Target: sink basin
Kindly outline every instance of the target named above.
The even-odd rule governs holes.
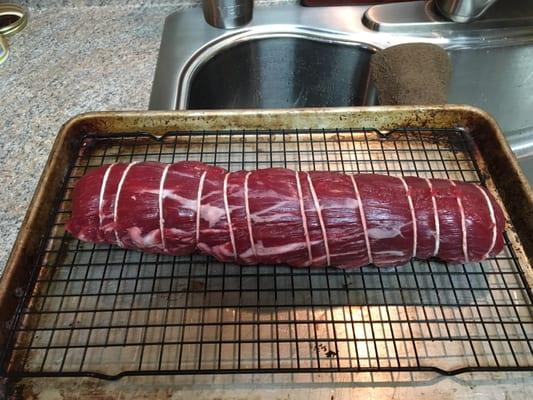
[[[150,102],[150,109],[188,109],[266,108],[376,105],[376,97],[369,85],[368,68],[370,58],[373,52],[392,45],[409,42],[422,42],[439,44],[448,51],[452,64],[452,74],[448,102],[474,105],[486,110],[496,118],[530,181],[533,182],[533,72],[533,29],[507,27],[503,29],[475,29],[470,32],[462,25],[455,31],[449,23],[444,30],[432,32],[426,28],[407,32],[404,24],[398,33],[389,25],[386,31],[373,30],[363,25],[363,18],[369,7],[362,6],[313,8],[294,6],[256,8],[253,21],[244,28],[228,31],[217,29],[205,23],[200,8],[170,15],[166,20]],[[412,60],[423,65],[424,60]]]
[[[291,108],[320,106],[373,105],[376,98],[368,93],[368,66],[373,49],[359,45],[332,44],[306,38],[278,37],[246,41],[217,54],[203,64],[194,76],[187,101],[187,108],[194,109],[239,108]]]

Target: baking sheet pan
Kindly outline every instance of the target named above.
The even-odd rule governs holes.
[[[0,338],[11,350],[4,360],[5,372],[12,377],[85,375],[112,378],[128,372],[134,374],[346,370],[434,370],[448,374],[473,369],[532,368],[531,338],[533,325],[530,294],[531,270],[532,206],[531,191],[495,122],[481,111],[463,106],[439,107],[391,107],[352,109],[202,112],[95,113],[77,117],[65,125],[59,135],[2,280],[0,304],[7,327]],[[244,268],[217,263],[202,256],[173,259],[84,244],[65,236],[61,227],[68,215],[69,187],[89,168],[114,160],[155,159],[170,161],[197,159],[235,169],[282,165],[297,169],[322,169],[444,177],[482,182],[501,198],[509,219],[506,252],[482,265],[444,266],[438,263],[414,263],[401,269],[383,270],[370,267],[348,273],[336,270],[299,271],[281,267]],[[158,135],[174,131],[161,140]],[[139,137],[138,132],[156,135]]]

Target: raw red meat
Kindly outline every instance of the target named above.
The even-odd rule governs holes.
[[[500,252],[503,247],[504,216],[500,207],[488,191],[479,185],[448,180],[366,174],[352,175],[328,172],[300,172],[279,168],[232,172],[202,163],[186,161],[173,164],[150,162],[105,165],[91,171],[79,180],[73,192],[72,216],[66,229],[80,240],[98,243],[111,243],[125,248],[174,255],[186,255],[198,250],[222,261],[242,264],[283,263],[298,267],[310,266],[321,267],[329,265],[343,268],[358,267],[368,264],[379,266],[401,265],[413,258],[426,259],[434,257],[451,262],[479,261]]]

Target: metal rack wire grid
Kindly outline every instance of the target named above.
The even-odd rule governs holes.
[[[326,170],[353,173],[365,172],[447,178],[485,183],[473,155],[471,139],[461,130],[403,130],[384,135],[372,129],[341,130],[208,132],[171,132],[159,139],[146,134],[125,134],[119,137],[86,136],[80,144],[80,151],[60,196],[47,242],[18,313],[2,363],[7,376],[95,376],[112,380],[124,375],[253,372],[275,372],[431,370],[445,374],[479,370],[533,370],[533,297],[508,237],[503,253],[484,262],[455,265],[430,261],[413,261],[405,266],[390,268],[366,267],[352,270],[295,268],[267,265],[247,267],[221,263],[199,254],[183,257],[155,255],[81,242],[65,234],[64,225],[70,214],[71,190],[78,179],[91,168],[116,161],[155,160],[166,162],[197,160],[234,170],[281,166],[299,170]]]

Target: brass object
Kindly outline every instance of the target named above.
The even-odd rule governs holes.
[[[1,64],[8,58],[9,54],[9,49],[8,44],[3,35],[0,34],[0,64]]]
[[[0,35],[11,36],[19,32],[27,25],[28,19],[28,14],[26,10],[22,7],[16,4],[6,3],[0,3]],[[5,23],[2,22],[5,20]]]

